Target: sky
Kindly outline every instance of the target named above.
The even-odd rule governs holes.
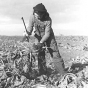
[[[23,35],[23,33],[25,29],[23,23],[21,19],[21,17],[24,17],[25,23],[27,28],[29,21],[30,15],[31,15],[33,11],[33,7],[37,4],[39,3],[43,3],[44,4],[46,8],[49,13],[52,20],[52,27],[54,31],[55,35],[61,35],[59,34],[68,35],[80,35],[87,36],[88,34],[88,0],[0,0],[0,35],[11,35],[9,36],[16,35]]]

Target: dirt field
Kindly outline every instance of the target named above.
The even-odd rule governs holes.
[[[88,36],[56,36],[56,39],[60,53],[64,61],[66,61],[72,58],[73,58],[88,57]],[[0,36],[0,40],[1,42],[0,43],[7,41],[12,40],[15,42],[16,41],[21,41],[22,40],[22,36],[9,36],[11,37],[7,36]],[[30,39],[30,45],[34,42],[34,38],[32,36]]]
[[[65,67],[68,68],[69,68],[69,70],[74,72],[76,72],[72,70],[74,70],[78,71],[81,67],[82,71],[80,71],[76,74],[78,78],[77,79],[79,78],[79,81],[81,81],[79,84],[77,80],[77,82],[75,85],[75,81],[74,83],[71,79],[69,79],[70,81],[68,82],[72,81],[71,85],[72,84],[73,86],[77,85],[78,87],[68,87],[66,85],[67,81],[66,81],[69,76],[72,76],[74,78],[73,80],[75,80],[75,77],[73,74],[69,74],[65,77],[65,81],[61,83],[60,87],[59,86],[57,87],[50,87],[48,88],[85,88],[87,87],[83,87],[80,83],[81,83],[85,81],[82,81],[85,79],[87,83],[88,75],[88,65],[87,67],[88,63],[88,37],[86,36],[60,36],[56,37],[56,39],[60,53],[65,63]],[[11,37],[7,36],[0,36],[0,59],[2,59],[4,60],[2,61],[7,61],[5,60],[4,59],[9,59],[16,58],[14,59],[18,58],[18,62],[21,58],[25,59],[23,61],[27,60],[27,56],[26,57],[22,56],[22,53],[23,52],[21,52],[24,47],[20,46],[23,44],[20,42],[22,39],[22,37],[20,36],[12,36],[14,37],[10,36]],[[7,88],[25,88],[21,86],[26,86],[30,86],[32,81],[29,80],[28,82],[26,79],[26,84],[24,85],[24,84],[20,84],[22,85],[18,87],[7,87],[8,86],[7,84],[9,83],[5,84]],[[30,47],[31,48],[32,43],[33,45],[34,39],[32,36],[30,39],[30,43],[24,43],[24,46]],[[0,64],[1,68],[0,66],[0,72],[4,71],[3,70],[3,66],[4,65]],[[46,78],[45,76],[41,76],[44,78],[43,81],[45,84],[46,82]],[[48,63],[50,59],[47,58],[50,58],[49,54],[48,56],[47,54],[46,59],[48,59],[47,62]],[[20,83],[20,81],[17,81],[16,77],[15,79],[14,77],[14,83],[16,82]],[[23,83],[23,80],[24,80],[25,82],[25,77],[22,78],[22,76],[20,77],[23,79],[21,82]],[[9,82],[7,81],[9,80],[13,80],[9,78],[11,77],[7,77],[6,79],[9,79],[6,81]],[[38,88],[36,87],[24,87],[27,88]],[[2,84],[3,80],[1,80],[1,77],[0,80],[1,84],[0,85]],[[63,87],[61,87],[62,83],[64,85],[66,86]],[[9,64],[14,67],[12,63],[11,65],[12,62]],[[58,79],[58,75],[56,75],[57,81]],[[71,66],[75,64],[75,67],[74,65],[72,69]],[[0,77],[2,76],[2,73],[0,73]],[[18,56],[19,54],[21,55],[19,58]],[[11,53],[12,55],[14,57],[11,57]],[[17,48],[18,46],[18,50],[16,50]],[[22,68],[23,69],[26,65]],[[14,72],[14,71],[15,70],[11,71]],[[14,76],[13,74],[12,78]],[[49,80],[52,81],[52,79]],[[71,86],[70,83],[69,86]],[[23,63],[25,62],[20,62]],[[79,86],[78,86],[78,84],[80,85]],[[3,88],[5,87],[0,87]],[[27,52],[25,53],[27,54]],[[16,55],[17,57],[15,57]],[[76,67],[77,65],[77,69]],[[16,68],[12,68],[14,69]],[[15,72],[17,72],[16,70]],[[52,78],[51,76],[50,78]],[[53,82],[55,82],[54,80]],[[36,84],[35,82],[34,84]],[[41,88],[40,86],[39,88]],[[44,88],[46,88],[45,86]]]

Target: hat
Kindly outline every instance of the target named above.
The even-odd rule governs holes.
[[[45,7],[42,3],[37,4],[34,8],[33,6],[34,11],[46,12],[47,12],[46,8]]]

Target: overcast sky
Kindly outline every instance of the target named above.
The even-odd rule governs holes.
[[[24,17],[25,22],[27,27],[28,25],[28,23],[30,15],[32,12],[34,6],[39,3],[43,3],[47,9],[47,10],[49,13],[51,17],[53,22],[52,27],[55,33],[55,35],[63,34],[66,35],[88,35],[88,0],[0,0],[0,35],[23,35],[23,31],[25,30],[23,23],[21,19],[21,17]]]

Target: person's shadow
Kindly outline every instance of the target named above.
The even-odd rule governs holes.
[[[70,71],[67,72],[74,73],[78,73],[78,72],[83,70],[87,65],[88,67],[88,63],[83,64],[81,63],[74,63],[73,65],[72,63],[72,67],[71,65]],[[65,69],[67,70],[69,69]]]

